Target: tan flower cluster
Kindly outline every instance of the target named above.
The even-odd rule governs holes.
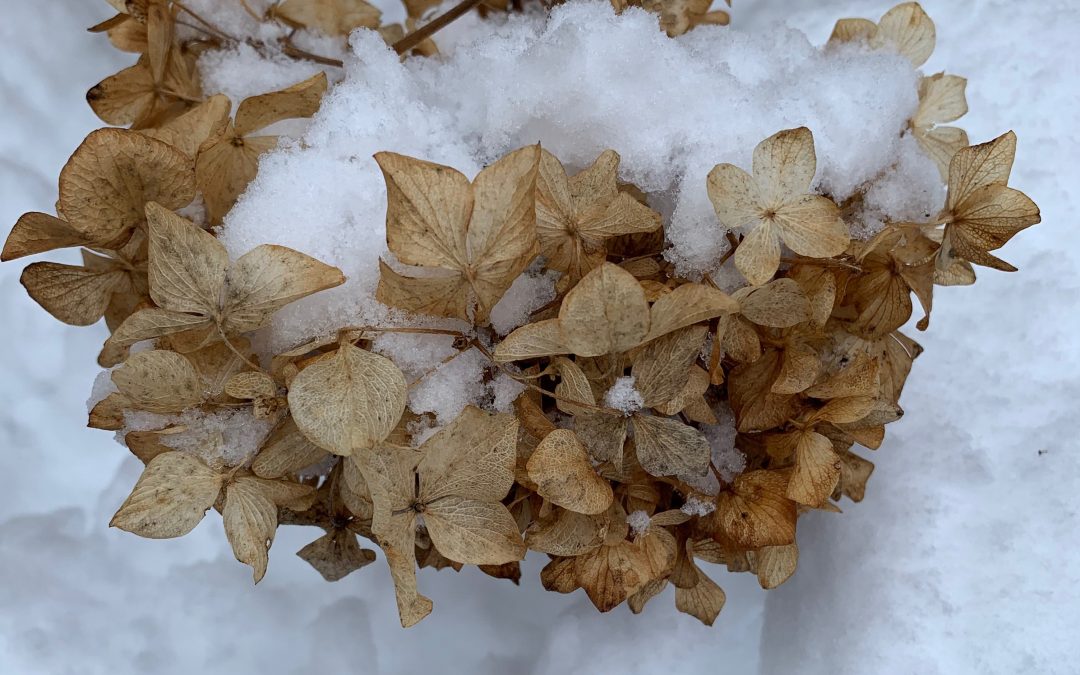
[[[335,339],[310,341],[260,364],[247,339],[290,302],[345,282],[339,270],[290,249],[263,244],[233,262],[211,231],[256,173],[258,156],[276,144],[258,131],[280,120],[313,115],[328,84],[322,75],[233,105],[221,95],[202,100],[191,58],[200,45],[175,39],[176,21],[195,19],[180,1],[112,0],[120,14],[100,26],[119,47],[141,52],[138,64],[101,82],[87,98],[104,121],[132,127],[91,132],[60,174],[57,217],[33,212],[19,219],[2,250],[4,261],[63,247],[82,247],[84,265],[33,262],[21,278],[31,297],[66,324],[89,325],[104,317],[111,332],[100,356],[117,388],[91,412],[90,425],[119,430],[127,413],[244,410],[274,427],[252,460],[231,467],[170,446],[166,438],[184,428],[128,432],[125,443],[147,467],[111,524],[147,538],[178,537],[192,530],[212,507],[221,513],[235,556],[263,577],[276,528],[281,523],[320,526],[327,533],[298,552],[330,581],[373,562],[358,536],[381,548],[394,578],[402,625],[413,625],[433,609],[417,587],[416,568],[476,565],[492,576],[517,580],[528,549],[551,557],[540,578],[547,589],[563,593],[582,589],[601,612],[626,602],[635,613],[671,583],[677,608],[711,625],[725,602],[724,592],[697,563],[702,560],[755,574],[764,588],[775,588],[796,570],[796,519],[811,509],[836,511],[841,496],[860,501],[874,466],[851,449],[880,447],[885,425],[900,418],[899,395],[920,347],[900,332],[918,299],[928,324],[934,285],[972,284],[975,265],[1014,270],[992,253],[1040,217],[1034,202],[1007,185],[1015,148],[1013,133],[970,147],[963,130],[942,126],[965,112],[964,80],[944,73],[924,78],[910,131],[940,166],[949,194],[942,212],[924,222],[892,222],[868,241],[852,241],[841,205],[811,189],[817,165],[809,128],[781,130],[755,147],[752,168],[718,164],[703,185],[729,238],[733,263],[747,284],[728,295],[709,278],[681,279],[664,257],[663,221],[638,188],[618,181],[619,156],[610,149],[574,176],[539,145],[512,151],[470,180],[452,168],[388,152],[376,155],[388,192],[386,233],[396,264],[382,263],[378,300],[409,312],[462,319],[473,328],[455,334],[461,349],[477,348],[525,388],[509,415],[470,407],[421,444],[414,436],[405,376],[392,361],[369,350],[374,337],[395,327],[344,327]],[[918,66],[933,50],[934,26],[916,3],[905,3],[879,21],[841,20],[832,38],[897,49]],[[502,340],[488,325],[490,311],[520,274],[536,263],[559,274],[558,297]],[[263,19],[335,33],[378,25],[378,12],[361,0],[284,0]],[[733,413],[746,470],[734,476],[720,472],[703,429],[727,406]],[[671,34],[716,18],[689,3],[661,3]],[[199,198],[207,209],[200,225],[177,214]],[[132,344],[146,341],[153,347],[128,355]]]

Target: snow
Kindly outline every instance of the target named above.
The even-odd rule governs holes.
[[[334,88],[299,144],[288,145],[262,160],[260,174],[225,221],[222,239],[234,257],[263,242],[293,247],[341,268],[348,279],[344,285],[293,304],[278,315],[272,328],[271,347],[297,343],[310,335],[347,325],[379,325],[391,320],[374,297],[380,256],[386,259],[384,179],[371,155],[387,150],[452,166],[470,177],[505,152],[540,141],[574,171],[586,165],[608,147],[621,154],[621,178],[637,183],[670,218],[671,257],[685,273],[707,272],[726,244],[704,188],[707,172],[720,161],[748,166],[754,145],[781,129],[807,125],[814,131],[818,161],[817,188],[842,201],[870,179],[884,173],[885,196],[915,184],[901,205],[882,197],[871,204],[874,213],[930,208],[942,199],[937,171],[930,161],[902,161],[901,133],[917,106],[917,73],[901,55],[849,45],[825,51],[796,30],[742,31],[706,26],[674,41],[657,31],[656,16],[634,8],[617,17],[605,2],[572,2],[554,7],[549,20],[537,11],[480,27],[467,22],[443,48],[444,58],[400,60],[374,31],[355,31],[344,83]],[[512,290],[493,320],[502,334],[552,297],[548,284],[536,281]],[[237,69],[222,79],[243,79],[248,69]],[[937,189],[925,189],[928,175]]]
[[[958,123],[979,143],[1013,127],[1020,138],[1012,182],[1042,206],[1043,223],[1019,235],[1002,254],[1022,270],[1010,275],[982,270],[974,288],[936,289],[934,321],[901,402],[906,412],[877,453],[864,453],[877,465],[863,503],[843,502],[844,514],[814,513],[800,519],[800,568],[787,584],[766,594],[751,575],[730,575],[706,566],[728,594],[727,606],[712,629],[674,611],[670,588],[637,617],[621,608],[600,616],[580,592],[566,596],[542,591],[538,579],[544,556],[527,558],[520,588],[472,570],[420,573],[420,586],[436,601],[435,613],[409,632],[398,628],[390,575],[381,562],[330,585],[292,553],[319,535],[308,528],[282,528],[264,581],[252,588],[249,570],[234,561],[215,513],[183,540],[148,541],[105,527],[138,475],[140,464],[102,432],[85,429],[85,396],[99,369],[94,363],[105,329],[63,327],[33,303],[17,282],[22,263],[0,265],[0,312],[6,318],[0,361],[0,468],[7,477],[0,504],[0,673],[243,673],[448,670],[482,673],[624,672],[749,673],[1074,673],[1080,671],[1073,635],[1080,620],[1080,460],[1075,451],[1075,402],[1080,396],[1075,332],[1080,328],[1080,237],[1072,224],[1078,208],[1075,128],[1080,64],[1070,60],[1080,15],[1070,0],[1017,4],[1004,0],[963,3],[928,0],[923,4],[938,26],[938,49],[924,71],[967,75],[971,112]],[[0,222],[11,224],[25,210],[52,210],[59,168],[87,131],[99,125],[83,102],[84,89],[132,60],[82,29],[108,16],[106,4],[44,0],[10,6],[0,36],[15,58],[0,61],[5,106],[0,116]],[[325,213],[349,213],[358,244],[339,240],[342,261],[363,253],[364,241],[383,250],[382,232],[360,217],[374,210],[360,195],[377,193],[364,178],[371,151],[345,132],[336,160],[329,134],[313,152],[338,168],[329,184],[290,177],[291,200],[266,198],[271,228],[292,223],[299,249],[310,236],[304,210],[326,198]],[[800,28],[821,45],[839,16],[879,17],[891,3],[866,0],[823,0],[813,3],[742,0],[732,9],[737,40],[770,42],[797,59],[807,52],[798,34],[775,28],[778,20]],[[624,36],[611,47],[630,74],[650,84],[639,61],[649,43]],[[473,172],[480,162],[448,145],[436,158]],[[634,113],[652,120],[668,109],[669,88]],[[569,89],[588,66],[557,62],[550,65]],[[567,141],[553,149],[583,163],[596,148]],[[625,171],[644,171],[646,159],[630,159],[641,135],[621,146]],[[736,143],[740,157],[711,159],[747,165],[750,149],[768,131]],[[850,152],[879,150],[859,126],[839,131],[857,138]],[[356,260],[347,295],[371,287],[373,277],[353,276],[368,263]],[[882,211],[904,206],[897,191],[874,198]],[[294,149],[284,151],[269,163],[304,168]],[[719,107],[704,118],[735,127],[755,121],[723,117]],[[481,71],[495,83],[504,71],[488,60]],[[407,133],[402,140],[422,155],[422,140]],[[731,68],[738,76],[756,75],[745,61]],[[409,78],[371,81],[370,92]],[[360,316],[342,304],[338,322]],[[560,37],[570,46],[581,42],[569,29]],[[349,184],[355,204],[335,194]],[[70,251],[46,257],[74,263]],[[417,117],[402,109],[403,126]]]
[[[273,421],[256,419],[248,408],[209,413],[193,410],[186,411],[175,418],[173,423],[184,428],[183,432],[161,435],[161,442],[168,447],[195,455],[213,466],[223,461],[225,466],[234,466],[246,464],[253,458],[272,429]]]
[[[435,414],[439,424],[444,425],[454,420],[468,404],[478,402],[486,397],[488,390],[483,380],[491,361],[478,350],[473,348],[457,355],[420,380],[409,389],[408,406],[414,413],[430,412]]]
[[[604,403],[606,407],[621,411],[627,416],[638,410],[645,404],[643,394],[635,388],[635,378],[631,376],[624,376],[618,378],[605,394]]]
[[[637,510],[630,513],[627,517],[627,523],[630,529],[630,533],[634,537],[640,536],[646,532],[651,522],[651,516],[645,511],[641,510]]]

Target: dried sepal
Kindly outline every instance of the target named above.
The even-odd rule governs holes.
[[[375,155],[387,183],[387,244],[402,264],[431,268],[443,276],[436,278],[405,276],[384,265],[377,297],[381,302],[407,310],[455,317],[483,324],[494,305],[539,252],[536,230],[535,190],[540,156],[540,146],[529,146],[510,153],[480,172],[471,183],[460,173],[451,168],[387,152]],[[442,299],[433,303],[428,298],[433,295]]]
[[[387,557],[395,583],[402,626],[411,625],[430,612],[430,601],[416,593],[414,546],[417,518],[422,515],[433,547],[450,560],[468,564],[500,565],[523,559],[525,547],[513,516],[500,502],[513,484],[518,424],[513,415],[493,415],[469,406],[449,425],[427,440],[418,451],[380,444],[358,459],[375,504],[372,529]]]
[[[159,455],[149,462],[130,494],[110,521],[110,525],[146,538],[172,538],[182,536],[194,529],[217,498],[223,483],[223,476],[192,455],[174,451]]]
[[[359,449],[367,449],[386,439],[397,424],[405,408],[406,382],[400,370],[388,359],[346,343],[341,345],[335,352],[325,355],[306,367],[293,379],[287,396],[292,416],[297,427],[312,443],[334,454],[347,456]]]
[[[346,36],[358,28],[379,28],[381,17],[380,9],[362,0],[284,0],[273,7],[270,13],[272,17],[280,20],[293,27],[306,28],[331,36]]]
[[[829,40],[830,44],[841,42],[865,41],[874,49],[889,48],[894,50],[910,60],[913,66],[917,67],[925,63],[933,51],[935,45],[936,33],[933,22],[917,2],[906,2],[889,9],[877,24],[865,19],[843,19],[838,21]]]
[[[838,255],[846,249],[850,238],[837,206],[826,197],[808,193],[817,168],[813,137],[809,129],[801,127],[779,132],[759,143],[753,154],[753,175],[731,164],[719,164],[710,172],[707,182],[708,193],[720,222],[729,229],[746,228],[746,236],[739,244],[734,257],[736,267],[754,285],[765,284],[775,275],[780,263],[781,241],[800,255],[820,258]]]
[[[561,163],[548,151],[542,150],[536,192],[536,228],[541,250],[550,268],[564,272],[568,283],[573,284],[606,259],[606,238],[656,230],[660,227],[660,215],[618,189],[617,174],[619,155],[610,149],[601,154],[593,164],[572,177],[568,177]]]
[[[987,143],[959,150],[953,157],[949,172],[949,185],[945,217],[946,226],[938,258],[938,270],[948,270],[955,258],[1005,271],[1015,271],[1015,267],[989,253],[1007,243],[1016,233],[1041,221],[1040,209],[1023,193],[1007,186],[1015,151],[1016,136],[1011,131]]]
[[[177,209],[188,205],[195,196],[195,178],[190,158],[177,148],[139,133],[117,129],[100,129],[89,134],[61,171],[59,182],[59,210],[71,227],[89,241],[107,248],[123,244],[134,229],[145,225],[147,204],[157,202],[167,209]]]
[[[537,494],[569,510],[588,515],[603,513],[610,506],[613,496],[610,484],[596,473],[591,464],[586,449],[570,430],[558,429],[545,436],[528,460],[528,474],[537,485]]]
[[[146,339],[183,332],[191,337],[191,351],[222,339],[261,328],[279,308],[310,294],[342,284],[345,280],[339,270],[296,251],[280,246],[264,244],[243,255],[230,265],[225,247],[210,234],[158,204],[151,203],[145,208],[149,227],[149,292],[158,306],[132,314],[114,333],[107,344],[122,347]]]

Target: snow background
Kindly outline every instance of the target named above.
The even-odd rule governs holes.
[[[526,561],[521,589],[470,570],[420,573],[420,586],[436,603],[436,612],[413,630],[399,629],[386,565],[375,564],[331,585],[292,553],[316,536],[304,527],[280,530],[266,579],[253,589],[248,569],[234,561],[215,516],[180,541],[149,541],[105,527],[138,475],[139,464],[105,432],[84,429],[85,405],[104,329],[63,327],[32,302],[17,282],[25,261],[0,266],[0,341],[0,475],[0,673],[184,673],[415,672],[424,668],[475,673],[650,672],[711,673],[1080,673],[1080,654],[1073,640],[1080,617],[1080,466],[1074,420],[1080,398],[1080,283],[1076,278],[1080,240],[1076,230],[1080,65],[1071,55],[1080,26],[1080,6],[1072,0],[951,2],[928,0],[922,4],[937,24],[938,48],[925,69],[966,75],[971,112],[959,122],[977,143],[1014,128],[1020,140],[1012,182],[1041,206],[1044,220],[1005,248],[1002,256],[1022,269],[1013,276],[982,269],[975,288],[937,289],[933,322],[902,401],[907,414],[871,459],[878,465],[862,505],[844,504],[844,515],[817,513],[800,520],[800,569],[788,584],[766,594],[750,575],[718,576],[729,603],[712,629],[674,611],[669,591],[637,618],[623,608],[599,616],[580,592],[567,596],[543,592],[537,579],[542,556]],[[6,58],[0,61],[0,222],[10,226],[24,210],[52,211],[59,168],[86,133],[100,125],[82,100],[86,88],[131,61],[82,29],[107,16],[107,6],[96,0],[7,1],[0,36]],[[879,17],[892,3],[873,0],[820,0],[810,3],[738,0],[733,13],[738,30],[761,31],[782,20],[824,43],[836,18],[847,16]]]

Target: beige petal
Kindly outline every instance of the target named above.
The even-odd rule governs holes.
[[[518,423],[514,415],[489,413],[468,405],[454,421],[427,440],[420,449],[425,455],[418,468],[420,476],[420,495],[427,503],[450,494],[485,501],[497,501],[505,497],[513,483],[513,471],[516,460],[516,444]]]
[[[772,279],[779,267],[781,254],[778,228],[772,222],[763,220],[753,227],[740,242],[734,254],[735,267],[752,285],[762,285]]]
[[[552,367],[558,371],[561,378],[555,389],[555,394],[560,397],[556,402],[557,409],[571,415],[589,414],[590,409],[571,403],[573,401],[595,405],[596,402],[589,382],[585,374],[577,364],[563,357],[559,357],[552,360]]]
[[[654,476],[702,476],[706,474],[711,456],[710,445],[702,432],[673,418],[643,415],[633,416],[634,435],[638,460],[645,471]]]
[[[866,484],[874,469],[874,464],[850,452],[843,452],[841,456],[841,470],[840,485],[842,493],[847,496],[855,502],[860,502],[865,495]]]
[[[912,311],[911,290],[906,281],[901,275],[894,273],[892,261],[888,258],[883,265],[867,266],[864,274],[855,280],[849,288],[849,300],[858,314],[853,326],[859,333],[871,337],[879,337],[888,334],[902,326],[910,318]]]
[[[627,421],[622,415],[595,414],[580,415],[575,418],[575,431],[580,440],[584,443],[593,458],[598,461],[609,462],[617,466],[621,466],[623,459],[623,451],[627,433]]]
[[[413,512],[409,510],[405,515],[394,518],[393,528],[381,533],[376,533],[390,569],[394,584],[401,625],[406,628],[414,625],[428,615],[432,609],[432,603],[430,599],[418,593],[416,583],[415,532],[415,518]]]
[[[378,8],[362,0],[285,0],[272,8],[273,16],[295,27],[303,27],[332,36],[348,36],[355,28],[379,28],[382,13]]]
[[[713,515],[715,523],[724,535],[737,545],[749,549],[759,549],[766,546],[776,546],[794,543],[797,514],[796,503],[786,496],[789,479],[785,473],[776,471],[756,470],[744,473],[735,478],[730,492],[722,492],[718,498],[717,508]]]
[[[662,593],[668,586],[669,580],[665,578],[655,579],[645,584],[642,588],[627,599],[627,605],[634,614],[640,614],[644,609],[647,602]]]
[[[810,317],[810,305],[802,289],[794,279],[782,278],[756,288],[741,289],[735,296],[741,307],[741,315],[754,324],[778,328],[788,328],[807,321]]]
[[[738,430],[744,432],[765,430],[781,425],[797,412],[797,400],[793,395],[772,393],[771,388],[779,374],[782,363],[776,350],[769,350],[754,362],[740,365],[730,372],[728,386],[728,392],[730,404],[735,413]]]
[[[0,257],[0,261],[7,261],[60,248],[89,245],[94,244],[65,221],[43,213],[29,212],[20,217],[9,234]]]
[[[591,516],[566,509],[556,509],[554,515],[550,520],[538,522],[526,532],[526,544],[529,549],[552,555],[575,556],[595,549],[603,543],[605,520],[598,516]]]
[[[679,286],[669,293],[661,297],[652,305],[650,331],[645,340],[650,341],[683,327],[709,320],[722,315],[739,312],[739,303],[723,292],[705,284],[688,283]]]
[[[803,391],[812,385],[817,378],[821,365],[816,349],[803,342],[796,341],[787,345],[783,352],[782,366],[776,380],[772,383],[771,391],[776,394],[795,394]]]
[[[781,585],[790,578],[796,569],[798,560],[798,547],[795,543],[784,546],[775,546],[765,547],[753,553],[754,565],[759,583],[763,589],[773,589]]]
[[[104,244],[126,239],[132,229],[145,221],[145,204],[157,202],[167,209],[177,209],[188,205],[195,196],[195,183],[190,158],[173,146],[135,132],[116,129],[100,129],[89,134],[63,168],[60,175],[59,208],[72,227],[90,240]]]
[[[222,484],[222,477],[194,456],[175,451],[161,454],[151,460],[144,470],[131,493],[110,521],[110,525],[147,538],[170,538],[182,536],[194,529],[217,498]]]
[[[278,507],[262,490],[260,485],[252,479],[241,478],[226,488],[226,498],[222,515],[226,534],[237,560],[252,567],[254,580],[257,584],[265,574],[268,563],[268,550],[273,541],[278,523]]]
[[[668,575],[675,564],[677,544],[673,536],[665,528],[651,528],[635,542],[621,542],[615,545],[604,546],[576,558],[575,572],[578,585],[585,589],[591,601],[602,612],[609,611],[643,588],[651,581]]]
[[[955,252],[962,258],[975,263],[1008,270],[1013,269],[1009,265],[986,253],[1001,247],[1020,231],[1041,222],[1041,214],[1037,205],[1023,193],[1002,184],[991,184],[973,191],[967,199],[954,208],[954,220],[947,228],[947,238]]]
[[[677,610],[695,617],[707,626],[712,626],[726,602],[726,595],[721,587],[698,568],[698,583],[690,588],[675,588],[675,601]]]
[[[405,408],[406,382],[400,370],[390,360],[345,343],[335,353],[326,355],[302,370],[292,382],[288,395],[290,409],[297,426],[310,441],[332,453],[347,456],[357,449],[370,448],[387,437],[397,424]]]
[[[497,345],[493,355],[496,362],[507,362],[567,353],[570,349],[564,345],[558,319],[551,319],[525,325],[511,332],[502,342]]]
[[[312,117],[318,110],[323,96],[328,88],[326,74],[321,72],[285,89],[247,98],[242,101],[237,108],[234,120],[235,132],[242,137],[283,120]]]
[[[818,326],[824,326],[831,315],[836,301],[837,287],[837,279],[833,271],[827,268],[810,265],[795,265],[789,271],[789,277],[797,282],[809,302],[810,308],[810,319]]]
[[[327,265],[309,256],[286,247],[263,244],[241,256],[227,272],[224,300],[224,331],[229,335],[252,331],[267,324],[274,313],[284,306],[312,294],[344,284],[345,278],[338,268]]]
[[[602,201],[609,201],[615,198],[618,194],[617,173],[621,159],[617,152],[609,149],[602,152],[592,164],[568,179],[568,188],[573,204],[578,207]]]
[[[916,67],[921,66],[933,52],[936,37],[934,23],[917,2],[906,2],[892,8],[882,17],[878,24],[877,39],[891,44]]]
[[[808,192],[816,171],[816,158],[812,133],[806,126],[781,131],[760,142],[755,148],[753,155],[753,178],[761,194],[759,206],[774,208],[786,202],[791,198]]]
[[[212,327],[212,323],[205,317],[155,308],[140,310],[128,317],[113,334],[106,343],[106,347],[121,348],[145,340],[186,331]]]
[[[197,373],[189,361],[178,353],[164,350],[151,350],[136,353],[111,373],[111,378],[121,393],[129,399],[138,409],[156,413],[177,413],[200,402],[202,398],[201,384]]]
[[[632,373],[635,379],[635,388],[642,394],[645,407],[654,407],[665,404],[677,396],[685,386],[691,365],[696,361],[708,331],[706,325],[693,325],[668,334],[648,343],[640,350],[635,353],[632,359]]]
[[[212,224],[219,224],[257,174],[259,156],[277,147],[278,139],[274,136],[239,136],[229,125],[218,140],[201,148],[195,167],[196,182],[204,198],[207,216]]]
[[[726,318],[722,318],[719,323],[717,333],[725,352],[740,363],[750,363],[760,358],[762,351],[760,340],[757,333],[752,324],[741,317],[733,316]]]
[[[457,318],[467,321],[471,320],[469,309],[468,286],[465,278],[460,272],[448,271],[434,276],[412,277],[399,274],[380,259],[380,279],[375,298],[386,305],[416,313]]]
[[[618,193],[602,211],[597,211],[593,217],[582,218],[577,230],[585,237],[604,238],[622,235],[656,231],[661,225],[661,215],[626,193]]]
[[[1010,174],[1015,154],[1016,136],[1010,131],[989,142],[961,149],[953,156],[949,171],[947,209],[954,210],[979,188],[994,184],[1006,184]]]
[[[872,397],[877,394],[879,379],[879,363],[864,353],[856,356],[852,362],[843,369],[825,381],[805,391],[805,395],[814,398],[826,400],[844,397]]]
[[[538,169],[540,160],[540,149],[537,144],[514,151],[482,170],[473,182],[474,207],[466,238],[467,262],[473,273],[470,281],[479,302],[476,318],[478,322],[486,321],[487,315],[509,287],[541,250],[536,235],[536,214],[535,199]]]
[[[871,396],[853,396],[831,399],[816,415],[817,419],[838,424],[850,424],[862,420],[876,410],[878,406],[877,400]]]
[[[359,470],[373,502],[372,532],[380,538],[392,532],[399,526],[399,516],[404,514],[415,515],[417,503],[416,486],[416,467],[423,455],[410,448],[402,448],[386,445],[379,445],[372,450],[346,459],[346,464],[354,463]],[[355,491],[355,477],[350,483]]]
[[[157,98],[153,76],[149,67],[148,61],[144,56],[136,64],[104,79],[87,92],[86,99],[91,108],[100,119],[110,125],[123,126],[129,125],[140,119],[155,105]]]
[[[215,237],[183,218],[155,203],[146,205],[146,216],[149,228],[149,265],[148,272],[151,296],[157,305],[166,310],[191,313],[211,317],[217,314],[229,261],[227,250]]]
[[[707,192],[720,222],[729,229],[735,229],[755,223],[760,217],[762,198],[752,176],[742,169],[730,164],[718,164],[709,172],[707,179]]]
[[[274,396],[277,392],[277,385],[268,374],[258,371],[249,371],[236,374],[229,378],[223,391],[231,397],[241,399],[251,399]]]
[[[527,468],[530,477],[537,485],[537,493],[556,504],[572,511],[584,514],[593,515],[605,512],[610,505],[613,498],[612,488],[608,481],[598,476],[591,465],[587,451],[571,430],[557,429],[547,435],[529,458]]]
[[[932,76],[924,77],[920,81],[920,89],[919,93],[920,103],[912,122],[913,126],[927,128],[954,121],[966,114],[968,110],[965,94],[967,80],[963,77],[938,73]]]
[[[820,434],[813,431],[800,434],[795,451],[795,469],[786,493],[788,498],[801,504],[813,507],[820,507],[832,493],[840,475],[841,464],[839,455],[835,452],[831,440]]]
[[[659,413],[666,415],[676,415],[691,406],[699,400],[706,410],[709,410],[708,404],[704,402],[703,396],[708,389],[710,382],[708,372],[696,364],[690,367],[689,372],[681,389],[678,394],[665,404],[654,407]],[[712,418],[711,410],[708,414]]]
[[[338,581],[354,571],[375,561],[375,551],[361,548],[354,533],[345,529],[329,532],[302,548],[297,554],[319,572],[326,581]]]
[[[850,241],[850,236],[847,226],[840,217],[839,209],[830,199],[817,195],[802,195],[788,202],[776,211],[775,223],[781,238],[787,246],[800,255],[818,258],[826,258],[838,255],[845,251]]]
[[[838,20],[828,41],[830,45],[837,43],[861,41],[868,41],[877,33],[878,29],[877,25],[873,22],[869,20],[860,18],[847,18]]]
[[[473,210],[473,192],[466,177],[452,168],[388,152],[376,153],[375,158],[383,172],[387,188],[387,242],[390,249],[403,264],[435,266],[450,270],[463,270],[468,260],[465,239],[469,220]]]
[[[193,159],[197,157],[200,147],[208,140],[220,136],[226,129],[231,108],[231,101],[223,94],[216,94],[194,108],[156,128],[142,130],[141,133],[165,142],[179,149]]]
[[[70,325],[85,326],[95,323],[102,318],[112,298],[114,290],[126,277],[126,272],[121,269],[99,270],[48,262],[35,262],[26,267],[19,280],[32,298],[55,318]]]
[[[566,296],[560,309],[559,324],[564,344],[571,352],[580,356],[595,356],[626,351],[639,344],[647,335],[649,328],[649,307],[640,284],[631,274],[612,264],[606,263],[585,276]]]
[[[969,146],[969,139],[967,133],[962,129],[956,127],[940,126],[927,131],[916,131],[916,139],[920,147],[937,165],[943,182],[947,182],[952,157],[960,150]]]
[[[451,560],[467,564],[497,565],[524,559],[525,547],[513,516],[501,503],[492,503],[448,495],[427,504],[424,513],[425,523],[432,541],[438,551]]]
[[[312,443],[300,432],[292,418],[290,417],[275,428],[266,440],[253,461],[252,468],[255,474],[263,478],[277,478],[293,473],[317,463],[328,456],[326,451]]]

